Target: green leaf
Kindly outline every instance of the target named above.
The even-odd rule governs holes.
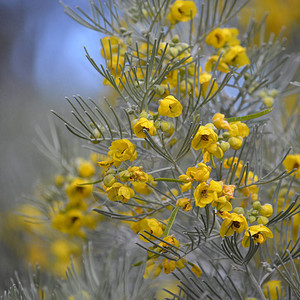
[[[267,109],[263,111],[257,113],[244,116],[240,117],[225,118],[225,120],[229,122],[244,121],[254,119],[270,113],[275,108],[270,108],[268,109]]]
[[[167,225],[165,230],[163,234],[163,238],[164,237],[168,236],[172,226],[174,222],[178,211],[180,207],[178,206],[174,208],[172,212]]]

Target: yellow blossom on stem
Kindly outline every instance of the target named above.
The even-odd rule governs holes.
[[[85,177],[87,178],[92,177],[95,173],[95,168],[91,162],[84,160],[82,160],[77,168],[77,170],[79,174],[81,177]]]
[[[142,167],[132,166],[134,167],[129,167],[128,170],[130,176],[128,180],[131,181],[136,181],[147,182],[148,180],[148,174],[142,171]]]
[[[226,73],[230,71],[228,70],[230,70],[228,66],[225,62],[223,58],[219,59],[219,57],[218,55],[214,55],[210,57],[209,58],[207,62],[206,61],[205,68],[204,66],[205,71],[209,73],[213,71],[217,62],[219,60],[219,61],[217,68],[217,70]]]
[[[238,67],[238,68],[241,67],[250,63],[250,61],[248,57],[246,52],[246,48],[243,47],[239,45],[238,45],[231,47],[225,55],[224,58],[225,62],[230,65]]]
[[[238,29],[234,28],[216,28],[208,34],[205,40],[207,44],[216,48],[219,48],[223,47],[227,42],[229,46],[234,46],[239,44],[241,42],[236,38],[239,34]]]
[[[279,280],[270,280],[272,281],[268,281],[265,285],[264,283],[263,290],[264,294],[267,299],[274,300],[281,299],[281,295],[283,291],[282,290],[281,285],[281,281]]]
[[[249,135],[249,129],[247,125],[246,124],[239,121],[235,122],[233,122],[229,123],[230,127],[230,130],[229,128],[228,132],[231,137],[238,137],[238,136],[243,138]]]
[[[120,44],[120,55],[124,55],[126,51],[127,47],[118,37],[114,36],[109,36],[111,37],[104,37],[102,40],[102,42],[104,49],[101,49],[101,54],[104,58],[109,59],[111,58],[111,52],[113,56],[114,55],[118,53],[119,46]],[[104,56],[104,52],[105,50],[105,54]]]
[[[145,182],[137,182],[133,181],[132,184],[133,189],[138,193],[145,195],[148,195],[152,193],[153,191],[153,189]],[[155,182],[153,177],[152,175],[148,175],[148,180],[147,182],[151,185],[155,187],[157,184],[157,182]]]
[[[133,130],[135,134],[138,138],[145,138],[147,137],[143,130],[147,130],[149,134],[149,135],[153,136],[156,135],[156,129],[153,122],[145,118],[140,118],[133,126]]]
[[[155,236],[160,238],[161,237],[163,233],[162,224],[154,218],[150,219],[143,219],[139,221],[134,223],[131,227],[132,230],[136,233],[141,233],[145,236],[151,240],[153,240],[156,239],[145,232],[142,231],[146,231],[154,235]],[[146,242],[150,242],[148,240],[143,237],[144,236],[139,235],[139,237],[142,241]]]
[[[218,140],[218,136],[211,128],[204,126],[200,126],[197,132],[192,141],[192,145],[193,149],[198,150],[202,148],[206,148],[210,146],[212,144],[217,142]]]
[[[208,73],[204,72],[199,75],[199,83],[202,84],[202,88],[201,93],[202,97],[210,97],[218,90],[218,86],[216,81],[214,77],[212,80],[212,75]],[[196,87],[195,92],[195,93],[198,98],[199,94],[198,87]],[[209,91],[209,95],[207,95],[208,93]]]
[[[216,199],[212,202],[212,207],[216,207],[217,211],[230,211],[232,210],[232,206],[230,202],[227,200],[225,196],[221,196],[223,197],[220,197]]]
[[[191,199],[185,198],[180,198],[182,199],[178,199],[176,203],[176,206],[183,207],[181,208],[185,211],[187,211],[191,210],[192,206],[191,208]]]
[[[206,207],[205,206],[213,201],[217,200],[218,196],[219,195],[217,194],[222,192],[222,185],[218,182],[211,180],[209,184],[203,182],[198,185],[195,190],[194,195],[196,206],[202,207]]]
[[[202,272],[200,268],[196,265],[191,263],[192,267],[192,272],[199,278],[202,274]]]
[[[173,236],[165,236],[167,237],[163,238],[164,242],[160,242],[159,245],[161,247],[166,248],[170,248],[172,247],[168,244],[175,245],[173,246],[178,247],[179,245],[179,241]],[[165,251],[161,249],[160,249],[160,251]],[[165,242],[166,242],[168,242],[166,243]]]
[[[147,261],[145,271],[143,277],[144,278],[146,279],[151,278],[153,279],[160,275],[162,269],[162,265],[155,260],[153,259],[151,259]]]
[[[136,147],[136,146],[126,139],[121,139],[119,140],[113,141],[110,147],[109,146],[110,151],[108,152],[108,156],[112,159],[114,164],[117,168],[121,163],[128,160],[133,161],[137,158]]]
[[[297,154],[293,155],[289,154],[285,159],[283,162],[284,167],[285,167],[288,172],[293,171],[291,170],[296,169],[296,178],[300,178],[300,154]],[[294,173],[291,174],[294,175]]]
[[[176,266],[176,262],[172,260],[170,260],[166,258],[163,261],[162,265],[164,270],[164,273],[167,274],[168,274],[174,271]]]
[[[239,233],[241,233],[248,228],[248,225],[246,220],[244,216],[240,214],[232,213],[230,214],[228,213],[224,215],[225,220],[223,222],[220,229],[220,234],[223,239],[225,235],[228,236],[232,235],[234,232],[235,231]]]
[[[227,130],[231,129],[230,125],[229,124],[225,119],[225,115],[220,113],[216,113],[213,117],[212,119],[214,126],[218,129],[227,129]]]
[[[168,18],[171,23],[171,24],[175,24],[177,22],[186,22],[194,18],[197,12],[197,8],[195,5],[194,1],[186,1],[176,0],[170,9],[170,13],[168,14]]]
[[[200,163],[196,166],[198,167],[189,167],[186,172],[186,175],[183,175],[185,174],[179,176],[179,179],[186,183],[182,185],[181,184],[181,189],[183,192],[188,190],[191,188],[192,184],[194,181],[198,181],[200,182],[208,180],[210,175],[211,169],[212,168],[208,167],[205,163]]]
[[[261,244],[265,243],[266,239],[269,238],[273,238],[273,234],[271,230],[263,225],[261,224],[258,225],[250,226],[246,232],[245,230],[245,234],[242,241],[242,246],[245,247],[249,247],[250,243],[249,231],[254,240],[254,243],[258,243]]]
[[[91,184],[85,184],[88,183],[87,180],[80,178],[74,178],[66,188],[66,193],[70,201],[71,205],[75,206],[80,203],[83,199],[90,197],[92,194],[93,189],[93,185]]]
[[[107,193],[108,191],[108,198],[112,201],[120,201],[123,203],[125,203],[129,201],[129,199],[133,198],[135,194],[133,190],[127,186],[122,184],[118,182],[116,182],[110,187],[104,187],[106,191]]]
[[[84,217],[81,211],[77,209],[72,209],[64,213],[60,213],[54,216],[52,220],[52,227],[64,233],[69,234],[72,236],[76,235],[80,237],[84,237],[86,235],[85,234],[82,229],[83,223],[83,219]]]
[[[177,117],[181,115],[183,109],[181,104],[174,96],[170,95],[159,101],[159,105],[158,112],[161,116],[173,117]]]

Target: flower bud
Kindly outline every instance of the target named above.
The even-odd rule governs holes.
[[[162,96],[165,92],[165,88],[162,86],[160,85],[156,87],[156,93],[160,96]]]
[[[239,137],[231,137],[231,139],[230,137],[228,141],[229,143],[231,148],[235,150],[237,150],[241,148],[243,142],[243,138]]]
[[[261,216],[257,219],[258,224],[266,225],[269,221],[267,217]]]
[[[122,171],[119,173],[119,177],[122,182],[127,182],[130,177],[131,177],[131,173],[127,170],[123,171]]]
[[[230,137],[230,136],[229,132],[224,132],[223,134],[223,138],[226,139]]]
[[[104,185],[108,187],[111,187],[116,181],[115,176],[114,176],[111,174],[107,175],[104,177]]]
[[[255,209],[254,208],[251,212],[252,216],[257,216],[259,213],[259,211]]]
[[[230,148],[230,144],[227,142],[222,142],[220,146],[223,151],[224,152],[225,152]]]
[[[165,121],[161,121],[160,123],[160,127],[161,131],[165,132],[170,129],[170,125],[171,126],[169,122]]]
[[[101,134],[99,130],[98,130],[96,127],[93,131],[94,136],[97,138],[101,138]]]
[[[177,48],[173,47],[170,47],[169,49],[169,53],[172,57],[176,57],[177,56],[179,52]]]
[[[246,80],[250,78],[252,76],[248,73],[245,73],[244,76],[245,81]]]
[[[180,41],[179,37],[177,34],[173,36],[175,37],[172,38],[172,42],[175,43],[179,43]]]
[[[273,89],[269,91],[269,95],[272,97],[276,97],[278,94],[278,90],[277,89]]]
[[[105,174],[107,175],[111,174],[115,174],[116,172],[116,170],[112,169],[110,169],[106,171]]]
[[[249,219],[249,223],[252,223],[256,221],[256,217],[254,216],[250,216]]]
[[[160,128],[161,123],[160,125],[161,122],[157,120],[154,122],[155,129],[156,127],[157,129]]]
[[[62,187],[66,179],[63,175],[56,175],[54,180],[56,185],[59,187]]]
[[[252,205],[253,209],[258,210],[260,209],[261,205],[262,204],[258,201],[255,201]]]
[[[261,205],[260,212],[261,216],[267,217],[267,218],[271,216],[272,216],[273,212],[273,208],[271,204],[266,204],[262,206]]]
[[[144,118],[148,119],[148,113],[144,111],[140,113],[140,118]]]
[[[274,98],[272,97],[267,96],[267,98],[266,96],[263,100],[263,102],[266,107],[270,107],[273,106],[274,102]]]
[[[264,90],[260,92],[259,95],[260,98],[265,98],[267,95],[266,91]]]
[[[244,209],[241,207],[235,207],[233,211],[235,213],[244,215]]]
[[[148,13],[146,9],[142,9],[142,13],[145,18],[148,18]]]

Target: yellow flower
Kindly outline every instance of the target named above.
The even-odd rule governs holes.
[[[176,264],[176,262],[172,260],[170,260],[166,258],[163,261],[162,265],[164,270],[164,273],[167,274],[168,274],[175,270]]]
[[[285,167],[288,172],[293,171],[291,170],[296,169],[296,178],[300,178],[300,154],[297,154],[293,155],[289,154],[285,159],[283,162],[284,167]],[[293,172],[292,176],[294,174]]]
[[[212,119],[214,126],[218,129],[225,129],[229,130],[230,129],[230,125],[229,124],[225,119],[225,115],[220,113],[216,113],[213,117]]]
[[[200,268],[196,265],[191,263],[192,265],[192,272],[199,278],[202,274],[202,272]]]
[[[193,149],[198,150],[201,148],[205,148],[209,147],[212,144],[217,142],[218,140],[218,136],[211,128],[204,126],[200,126],[197,132],[192,141],[192,145]]]
[[[150,219],[143,219],[135,223],[131,226],[131,228],[135,233],[139,233],[140,232],[144,235],[145,236],[151,240],[152,240],[156,239],[145,232],[142,232],[141,231],[146,231],[154,235],[155,236],[160,238],[162,236],[163,232],[162,228],[162,224],[159,222],[154,218]],[[143,236],[139,235],[139,237],[142,241],[146,242],[150,242],[148,240],[143,237]]]
[[[202,83],[202,87],[201,94],[202,92],[202,97],[211,97],[218,89],[218,86],[214,77],[212,80],[212,75],[208,73],[204,72],[199,75],[199,81],[201,85]],[[197,97],[199,96],[198,87],[197,88],[196,86],[195,93]],[[207,93],[210,91],[209,95],[207,96]]]
[[[106,55],[106,59],[110,59],[111,57],[111,52],[113,56],[114,55],[118,53],[118,49],[120,44],[120,55],[124,55],[126,51],[127,47],[118,37],[112,36],[110,37],[104,37],[102,40],[103,45],[104,49],[101,49],[101,55],[105,58]],[[104,52],[105,50],[105,55],[104,56]]]
[[[153,189],[145,182],[132,182],[132,186],[134,190],[138,193],[145,195],[148,195],[152,193],[153,191]],[[157,182],[155,182],[153,177],[152,175],[148,175],[148,183],[155,187],[157,184]]]
[[[265,285],[264,283],[263,290],[264,294],[267,299],[274,300],[281,299],[281,293],[283,292],[281,288],[281,281],[279,280],[270,280],[272,281],[268,281]],[[268,292],[269,289],[269,294]],[[270,299],[269,297],[270,294]],[[279,295],[279,299],[278,297]]]
[[[180,198],[182,199],[178,199],[176,203],[176,206],[183,207],[181,208],[185,211],[187,211],[191,210],[192,206],[191,208],[191,199],[185,198]]]
[[[224,215],[225,219],[222,224],[220,230],[220,234],[223,239],[225,235],[228,236],[232,235],[235,232],[233,231],[238,231],[236,232],[240,233],[248,228],[248,225],[246,220],[244,216],[240,214],[232,213],[230,214],[228,213]]]
[[[162,265],[155,260],[153,259],[151,259],[147,261],[145,271],[143,277],[144,278],[146,279],[151,278],[153,279],[160,275],[162,269]]]
[[[183,192],[188,190],[192,187],[192,183],[195,181],[199,181],[199,182],[208,180],[209,176],[210,176],[211,168],[207,166],[207,165],[203,163],[200,163],[196,166],[198,167],[189,167],[186,172],[186,175],[183,175],[185,174],[179,176],[179,179],[186,183],[181,186],[181,189]]]
[[[171,24],[175,24],[177,22],[186,22],[194,18],[197,12],[197,9],[194,2],[192,1],[186,1],[176,0],[170,9],[170,13],[168,14],[168,18],[171,23]]]
[[[129,199],[133,198],[135,194],[133,190],[127,186],[122,184],[118,182],[117,182],[112,185],[112,186],[107,188],[105,187],[106,192],[108,192],[108,198],[112,201],[120,201],[123,203],[125,203],[129,201]]]
[[[173,96],[170,95],[159,101],[159,105],[158,112],[161,116],[173,117],[177,117],[181,115],[183,109],[181,103]]]
[[[108,152],[108,156],[110,156],[114,163],[116,167],[120,166],[121,163],[127,160],[134,161],[137,157],[136,146],[126,139],[121,139],[119,140],[113,141],[110,147],[109,146],[110,151]]]
[[[84,179],[80,178],[75,178],[66,188],[66,193],[70,201],[70,205],[76,206],[76,205],[80,204],[81,200],[82,200],[91,196],[92,194],[93,189],[93,185],[91,184],[81,185],[89,182]]]
[[[230,130],[229,128],[228,132],[231,137],[235,137],[239,136],[243,138],[249,135],[249,129],[247,125],[246,124],[239,121],[235,122],[233,122],[229,123],[230,127]]]
[[[163,238],[164,242],[160,242],[159,245],[160,247],[167,248],[171,248],[173,247],[169,247],[171,246],[167,244],[168,243],[170,244],[176,246],[174,247],[178,247],[179,245],[179,241],[173,236],[165,236],[167,237]],[[164,252],[164,250],[161,249],[159,250]],[[166,242],[168,242],[166,243],[165,242]]]
[[[55,216],[52,220],[52,227],[64,233],[69,234],[72,236],[76,235],[80,237],[84,237],[86,235],[85,234],[82,229],[83,223],[83,217],[84,217],[81,211],[77,209],[72,209],[64,213],[60,213]]]
[[[248,228],[248,231],[245,231],[245,234],[242,241],[242,246],[245,247],[249,247],[250,243],[249,230],[252,237],[253,239],[254,237],[254,243],[256,243],[263,244],[266,240],[268,238],[273,238],[273,234],[271,230],[263,225],[261,224],[257,225],[251,226]]]
[[[120,64],[123,68],[124,62],[124,57],[122,56],[117,57],[119,56],[114,55],[111,60],[108,60],[108,70],[110,70],[112,75],[116,76],[120,76],[122,72],[122,67],[121,69]]]
[[[213,56],[209,57],[208,61],[206,63],[204,68],[207,73],[212,72],[219,58],[218,54]],[[222,57],[219,61],[217,68],[217,70],[225,73],[229,72],[229,68],[227,64],[225,62],[223,58]]]
[[[227,200],[225,196],[221,196],[223,197],[220,197],[216,199],[212,202],[212,207],[216,207],[217,211],[230,211],[232,210],[232,206],[230,202]]]
[[[162,121],[160,123],[160,128],[163,133],[164,131],[164,133],[166,137],[170,137],[174,132],[175,131],[174,124],[172,122]]]
[[[59,174],[57,175],[56,175],[54,179],[55,183],[58,187],[62,187],[66,179],[65,176]]]
[[[205,206],[213,201],[217,200],[218,196],[219,195],[217,194],[222,192],[222,185],[218,182],[211,180],[209,184],[209,186],[207,183],[203,182],[198,185],[195,190],[194,195],[196,206],[202,207],[206,207]]]
[[[233,47],[231,47],[225,55],[224,59],[227,64],[234,66],[241,67],[250,63],[250,61],[248,57],[246,52],[246,48],[243,47],[239,45]]]
[[[236,38],[239,34],[238,29],[234,28],[217,28],[210,32],[206,37],[205,41],[207,44],[216,48],[220,48],[224,46],[227,42],[229,46],[234,46],[239,44],[241,42]]]
[[[143,131],[144,129],[148,131],[149,135],[153,136],[156,135],[156,129],[154,125],[153,121],[149,121],[148,119],[144,118],[140,118],[133,126],[133,130],[135,134],[138,138],[145,138],[147,137],[145,133]]]
[[[95,173],[95,168],[91,162],[84,160],[82,160],[77,168],[77,170],[79,174],[81,177],[85,177],[87,178],[92,177]]]

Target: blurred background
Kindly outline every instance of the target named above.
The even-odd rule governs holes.
[[[36,127],[40,128],[49,136],[49,124],[48,119],[54,117],[50,111],[52,109],[63,113],[69,108],[64,97],[76,94],[97,99],[103,89],[102,80],[86,59],[83,47],[86,46],[93,58],[99,63],[100,34],[82,27],[66,15],[59,1],[47,0],[0,0],[0,140],[1,154],[0,158],[1,218],[21,201],[22,196],[33,193],[35,184],[39,179],[44,180],[49,176],[53,177],[54,171],[50,161],[46,160],[39,152],[33,142],[37,138]],[[20,271],[20,265],[13,252],[1,240],[0,245],[0,262],[1,278],[8,282],[14,270]],[[67,4],[78,5],[88,11],[88,1],[72,1]],[[15,235],[8,239],[17,239]],[[63,128],[63,123],[58,124]]]
[[[33,192],[35,183],[39,178],[45,178],[54,172],[50,162],[40,155],[33,142],[36,137],[35,127],[39,127],[47,134],[48,130],[48,119],[52,117],[50,109],[58,111],[62,114],[69,109],[64,97],[79,94],[85,98],[90,97],[97,100],[105,91],[99,74],[94,70],[85,57],[84,45],[97,63],[101,62],[99,51],[101,35],[81,26],[64,14],[63,8],[57,0],[0,0],[0,142],[1,147],[0,166],[1,210],[3,214],[20,201],[21,195]],[[269,11],[269,16],[266,29],[266,35],[273,31],[277,35],[284,24],[287,28],[286,34],[290,42],[290,51],[299,51],[299,37],[296,33],[299,28],[300,15],[299,0],[268,0],[260,1],[254,0],[250,2],[254,9],[254,16],[260,19]],[[13,255],[4,243],[0,242],[0,262],[1,276],[9,278],[19,266]],[[74,7],[78,5],[87,12],[89,8],[87,0],[65,0],[66,4]],[[251,10],[247,9],[241,20],[249,19]]]

